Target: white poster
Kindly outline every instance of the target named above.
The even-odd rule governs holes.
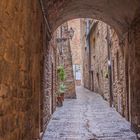
[[[81,66],[79,65],[73,65],[73,69],[75,80],[81,80]]]

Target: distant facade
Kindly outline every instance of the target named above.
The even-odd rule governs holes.
[[[65,33],[68,29],[68,24],[67,22],[63,24],[57,29],[56,34],[58,35],[56,36],[57,46],[57,64],[58,68],[60,66],[64,66],[65,71],[66,75],[66,79],[64,83],[65,83],[66,87],[65,99],[66,98],[76,98],[75,83],[74,79],[73,70],[72,58],[71,49],[70,40]]]
[[[81,85],[82,79],[82,59],[81,55],[82,55],[81,50],[81,46],[80,42],[81,42],[80,38],[81,40],[80,35],[80,19],[76,19],[68,21],[68,25],[70,29],[71,27],[74,31],[74,35],[72,39],[70,41],[70,45],[72,56],[73,69],[75,81],[75,84],[78,85],[76,86]]]
[[[100,21],[88,19],[81,19],[81,33],[83,64],[83,81],[84,87],[85,87],[93,91],[101,94],[105,100],[107,100],[110,104],[110,105],[114,106],[119,113],[123,116],[125,116],[128,120],[129,118],[129,110],[128,108],[129,104],[127,100],[126,83],[125,75],[124,58],[124,48],[119,42],[117,35],[114,30],[104,23]]]

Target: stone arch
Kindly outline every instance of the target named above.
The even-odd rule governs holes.
[[[123,0],[125,1],[117,0],[118,1],[114,0],[48,0],[45,5],[46,11],[48,18],[51,30],[52,30],[52,32],[56,30],[56,28],[66,21],[77,18],[93,18],[105,22],[114,28],[120,37],[121,36],[128,31],[128,29],[130,25],[135,17],[137,11],[139,7],[138,5],[140,5],[140,1],[138,0],[131,1],[129,0]]]
[[[30,1],[32,0],[17,1],[13,0],[9,1],[1,0],[0,3],[1,8],[0,9],[0,58],[0,107],[2,107],[0,111],[1,123],[4,129],[0,129],[0,138],[9,140],[14,139],[24,139],[28,140],[33,139],[37,139],[40,137],[39,132],[39,106],[40,102],[39,99],[42,92],[42,87],[44,83],[41,78],[40,73],[43,75],[43,70],[42,68],[45,62],[44,58],[47,53],[43,49],[48,47],[48,38],[47,29],[40,5],[38,0]],[[78,18],[83,17],[99,19],[107,23],[116,29],[120,35],[124,34],[129,29],[129,35],[126,41],[129,41],[126,49],[128,49],[129,64],[129,79],[131,80],[130,87],[131,87],[130,91],[132,94],[131,101],[132,105],[133,105],[131,109],[133,114],[131,119],[133,128],[137,128],[140,124],[140,104],[139,99],[140,95],[139,84],[140,78],[139,74],[140,68],[140,56],[139,58],[140,51],[139,47],[140,41],[140,18],[139,13],[140,1],[138,0],[76,0],[42,0],[44,5],[44,11],[47,17],[52,34],[58,26],[62,23],[70,19]],[[129,28],[129,24],[130,26],[133,20],[133,25]],[[133,19],[137,19],[134,22]],[[140,133],[140,129],[138,132]]]
[[[125,47],[125,49],[128,49],[129,64],[127,68],[129,71],[130,88],[128,92],[129,92],[131,100],[130,112],[131,114],[131,123],[132,129],[136,131],[138,133],[140,133],[140,127],[139,129],[140,119],[140,114],[138,110],[140,109],[140,102],[139,102],[137,97],[139,94],[139,86],[140,76],[138,76],[138,72],[140,69],[139,64],[140,66],[139,51],[139,34],[140,12],[139,14],[140,8],[140,1],[138,0],[131,1],[129,0],[75,0],[48,0],[45,4],[46,11],[46,15],[48,20],[49,26],[52,33],[61,25],[65,22],[73,19],[80,18],[91,18],[103,21],[104,22],[111,26],[116,32],[119,38],[119,43]],[[132,62],[136,62],[135,64]],[[127,59],[126,62],[124,63],[127,63]]]

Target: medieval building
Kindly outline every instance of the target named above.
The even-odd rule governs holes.
[[[56,32],[57,32],[56,40],[57,42],[57,66],[60,67],[58,66],[63,66],[66,74],[65,85],[66,85],[65,98],[76,98],[75,84],[73,70],[72,56],[71,52],[70,37],[69,37],[67,32],[69,31],[68,23],[67,22],[65,23],[58,28]]]
[[[93,127],[90,129],[88,128],[94,124],[87,119],[83,120],[81,118],[87,116],[85,112],[93,112],[88,110],[92,108],[90,98],[84,98],[84,92],[90,96],[90,93],[96,93],[104,98],[110,106],[116,109],[115,113],[119,112],[121,117],[126,117],[125,124],[130,123],[131,131],[127,125],[128,129],[118,129],[119,132],[127,133],[132,131],[136,133],[138,138],[140,138],[140,1],[136,0],[132,1],[128,0],[112,0],[108,1],[104,0],[97,1],[97,0],[26,0],[21,1],[17,0],[1,0],[0,3],[0,140],[38,140],[43,138],[46,130],[50,121],[60,121],[62,124],[61,118],[67,111],[71,114],[67,116],[70,121],[64,125],[70,125],[68,132],[72,132],[72,128],[77,128],[78,125],[89,131],[85,134],[88,136]],[[66,101],[73,101],[69,110],[65,109],[65,112],[61,112],[59,117],[51,119],[56,109],[56,95],[58,88],[58,80],[57,69],[59,65],[63,65],[67,74],[65,81],[67,89],[65,98],[76,98],[75,85],[83,85],[85,88],[81,91],[80,98],[76,99],[69,99]],[[82,108],[83,103],[79,100],[83,98],[86,100],[84,108]],[[82,110],[85,109],[82,117],[80,112],[77,113],[77,110]],[[79,133],[76,131],[68,135],[70,136]],[[80,131],[84,129],[83,128],[78,129],[80,134],[84,134]],[[60,133],[58,139],[64,135],[64,133]],[[100,128],[105,128],[104,121]],[[54,133],[52,129],[53,137],[59,133]],[[73,19],[78,20],[68,22]],[[99,112],[98,108],[94,108],[98,112]],[[118,123],[114,124],[117,128]],[[70,112],[74,109],[74,113]],[[75,126],[71,127],[72,123]],[[105,139],[107,137],[101,136]],[[82,122],[84,125],[79,124]],[[88,114],[92,116],[94,114]]]
[[[126,87],[127,79],[125,79],[125,69],[124,62],[125,64],[124,52],[125,46],[122,44],[120,44],[118,37],[115,31],[106,24],[100,21],[88,19],[82,19],[81,22],[83,31],[83,34],[81,34],[81,38],[85,38],[86,42],[82,44],[84,45],[82,46],[83,58],[83,76],[84,86],[89,89],[95,92],[100,93],[103,97],[103,98],[109,102],[111,106],[114,106],[119,113],[123,116],[124,116],[128,119],[130,118],[129,107],[129,103],[128,105],[129,98],[127,95],[127,91]]]

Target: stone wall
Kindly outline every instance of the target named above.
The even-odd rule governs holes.
[[[43,50],[42,45],[42,39],[41,28],[43,21],[42,13],[39,2],[37,0],[33,1],[26,0],[22,1],[18,1],[12,0],[9,1],[1,0],[0,5],[1,5],[0,12],[0,73],[0,140],[29,140],[37,138],[39,135],[39,108],[39,94],[41,94],[41,78],[40,73],[42,72],[41,68],[42,54]]]
[[[94,27],[92,28],[89,36],[90,36],[90,70],[90,84],[89,88],[96,92],[101,94],[105,99],[109,101],[109,82],[108,77],[106,77],[108,73],[108,49],[106,37],[107,35],[106,24],[102,23],[104,22],[100,22],[96,21],[98,22],[94,22],[92,26]]]
[[[81,40],[80,35],[80,19],[76,19],[68,21],[68,26],[70,30],[71,27],[74,31],[74,35],[72,39],[73,40],[70,40],[71,51],[72,55],[72,60],[73,64],[77,64],[81,65],[81,53],[80,38]]]
[[[56,104],[56,96],[55,96],[57,89],[57,66],[56,62],[57,56],[57,50],[55,40],[55,38],[52,38],[48,45],[47,43],[48,43],[46,39],[46,45],[45,43],[44,45],[44,57],[43,74],[43,88],[42,86],[43,94],[42,100],[43,106],[42,115],[43,115],[42,119],[43,123],[43,130],[44,132],[46,128],[51,117],[51,116],[55,110]],[[45,42],[45,40],[44,39],[44,44]]]
[[[56,71],[55,64],[55,52],[52,46],[47,48],[48,44],[47,35],[47,27],[43,18],[40,4],[38,0],[30,1],[26,0],[22,1],[17,1],[13,0],[9,1],[2,0],[0,3],[1,6],[0,11],[0,75],[0,140],[29,140],[36,139],[40,137],[40,132],[43,132],[50,118],[51,112],[50,100],[51,96],[55,91],[55,75]],[[50,82],[51,78],[47,79],[49,74],[53,75],[53,82]],[[54,65],[54,70],[51,72],[52,68],[51,61]],[[55,96],[54,99],[54,107],[55,109]],[[54,83],[53,90],[52,89],[52,83]]]
[[[70,31],[71,27],[74,31],[74,34],[72,38],[71,40],[70,38],[70,43],[72,58],[73,71],[74,73],[75,83],[77,86],[81,85],[82,77],[80,77],[80,75],[82,72],[82,59],[81,54],[82,56],[81,49],[82,51],[81,47],[81,43],[80,30],[80,19],[76,19],[68,21],[68,27]]]
[[[82,58],[81,56],[82,60],[82,85],[87,88],[89,88],[89,54],[88,56],[89,52],[89,49],[87,49],[86,44],[87,40],[86,42],[86,20],[84,19],[80,19],[80,36],[81,40],[80,38],[81,42],[80,40],[81,48],[81,52],[82,56],[81,54]]]
[[[139,91],[140,83],[140,18],[139,18],[140,16],[137,16],[133,22],[130,29],[128,33],[128,47],[129,51],[128,56],[129,64],[128,68],[129,76],[129,105],[130,119],[132,126],[133,130],[140,134],[140,89]]]
[[[66,91],[65,98],[70,98],[75,99],[76,97],[75,83],[74,79],[73,70],[72,63],[73,65],[72,61],[72,57],[70,43],[68,40],[64,46],[64,53],[63,51],[64,55],[64,66],[66,74],[66,78],[65,82],[67,90]]]
[[[46,36],[47,27],[44,27],[44,22],[39,1],[36,0],[32,1],[26,0],[22,1],[12,0],[8,1],[2,0],[0,2],[1,7],[0,10],[0,80],[0,140],[30,140],[39,138],[39,133],[44,130],[55,107],[55,97],[51,95],[55,92],[55,84],[56,78],[54,78],[56,74],[55,53],[55,47],[53,44],[53,39],[50,43],[50,47],[47,48],[48,44],[47,35]],[[132,122],[132,126],[139,132],[140,120],[140,115],[139,88],[140,78],[139,74],[140,68],[139,52],[140,36],[140,19],[135,19],[128,33],[128,43],[126,40],[125,48],[128,48],[128,79],[130,80],[126,87],[129,85],[128,91],[129,93],[129,103],[130,121]],[[115,27],[117,30],[120,36],[129,29],[130,24],[136,11],[139,7],[139,1],[130,3],[126,0],[124,5],[120,0],[117,2],[114,0],[113,5],[110,7],[112,12],[108,16],[108,9],[106,12],[106,1],[100,2],[101,6],[99,10],[102,10],[104,14],[97,15],[97,17],[103,19]],[[52,29],[53,30],[64,21],[81,15],[86,17],[94,13],[91,9],[90,11],[85,1],[82,2],[73,0],[70,8],[67,0],[59,3],[59,1],[49,1],[46,6],[49,6],[45,9],[49,9],[49,17]],[[121,101],[120,113],[122,113],[122,110],[126,110],[124,102],[125,95],[122,95],[126,89],[122,88],[124,76],[123,75],[124,71],[120,70],[119,80],[114,80],[114,92],[118,92],[119,98],[114,94],[115,105],[117,109]],[[89,87],[89,61],[86,61],[88,56],[88,49],[84,54],[85,63],[84,70],[84,79],[85,87]],[[118,64],[120,69],[123,69],[123,54],[120,46],[118,49],[117,59],[119,58]],[[92,9],[96,11],[96,7],[99,7],[98,2],[96,6],[92,1],[89,2],[92,4]],[[118,45],[118,41],[112,41],[114,48]],[[114,55],[114,67],[116,60],[116,54],[111,54]],[[127,59],[125,55],[125,61],[124,65],[127,66]],[[84,5],[84,9],[82,11],[78,10]],[[49,105],[54,98],[53,106]],[[113,40],[118,40],[115,34]],[[127,70],[125,66],[125,76]],[[84,52],[86,47],[83,45]],[[116,79],[118,75],[114,74]],[[66,8],[62,7],[64,6],[69,6]],[[120,11],[119,15],[116,11]],[[44,30],[45,34],[41,34]],[[120,90],[123,93],[120,95]],[[115,7],[117,3],[119,6]],[[116,68],[114,72],[118,71]],[[112,17],[116,17],[113,20]],[[118,98],[120,101],[116,101]],[[50,109],[51,106],[54,109]],[[67,11],[67,15],[65,11]]]
[[[112,76],[113,99],[114,105],[118,112],[123,116],[127,117],[127,107],[126,102],[127,94],[125,88],[125,66],[124,51],[125,47],[122,43],[121,45],[118,37],[116,33],[113,29],[110,30],[111,44],[111,51],[112,67]]]
[[[127,96],[126,88],[125,67],[125,59],[124,55],[125,47],[123,43],[121,44],[117,35],[115,31],[109,26],[103,22],[94,20],[90,22],[90,31],[87,37],[85,35],[85,40],[88,36],[89,38],[90,39],[86,41],[89,42],[89,46],[85,48],[83,48],[83,59],[84,71],[83,70],[84,77],[84,85],[85,87],[102,95],[104,99],[108,101],[109,102],[111,102],[111,97],[110,93],[113,97],[113,104],[118,112],[123,116],[128,117]],[[109,71],[108,64],[109,57],[108,54],[110,51],[111,59],[110,61],[111,65],[111,71],[112,75],[111,80],[112,84],[111,86],[112,92],[111,94],[110,91]],[[110,49],[108,50],[109,45]]]
[[[65,98],[76,98],[75,84],[73,72],[72,57],[70,42],[70,40],[69,39],[65,39],[67,40],[58,41],[57,46],[57,57],[58,57],[57,61],[57,65],[60,66],[64,66],[65,71],[66,75],[66,80],[65,78],[64,84],[66,85]],[[59,27],[56,31],[57,37],[58,38],[61,40],[62,38],[66,38],[65,34],[65,30],[63,29],[68,29],[68,24],[67,22],[65,23]],[[59,82],[58,80],[57,82]]]
[[[87,36],[85,35],[83,35],[84,38],[80,40],[86,40],[86,42],[89,42],[87,46],[87,43],[83,43],[86,45],[83,45],[83,64],[84,86],[89,89],[96,92],[100,93],[106,100],[109,100],[109,81],[107,77],[106,79],[106,74],[108,74],[108,55],[107,48],[106,33],[107,35],[106,25],[102,22],[93,22],[91,19],[91,29]],[[83,23],[84,25],[86,24],[84,23]],[[83,33],[85,34],[84,31]]]

